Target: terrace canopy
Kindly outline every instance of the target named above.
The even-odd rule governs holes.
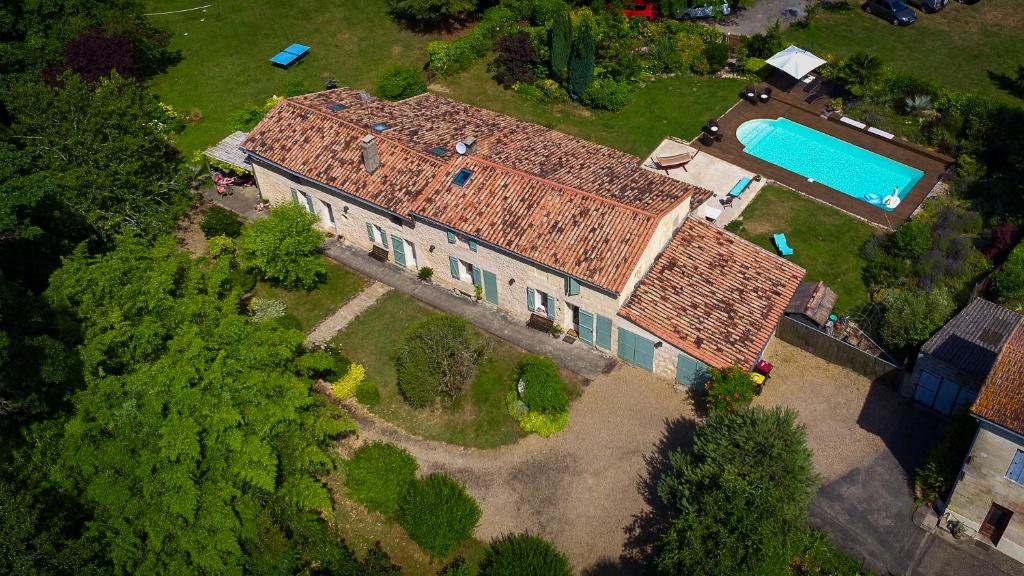
[[[252,166],[247,154],[240,146],[249,134],[246,132],[236,131],[222,140],[214,146],[204,151],[204,154],[210,158],[223,162],[246,172],[252,172]]]
[[[790,45],[789,47],[779,52],[766,60],[768,64],[776,68],[797,79],[801,79],[812,71],[826,63],[826,61],[807,51],[794,45]]]

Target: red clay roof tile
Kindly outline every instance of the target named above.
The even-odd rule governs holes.
[[[997,360],[972,408],[972,412],[977,416],[1020,434],[1024,435],[1024,323],[1018,323],[1007,339]]]

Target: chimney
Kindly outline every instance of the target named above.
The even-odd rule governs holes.
[[[364,167],[369,174],[373,174],[380,166],[380,159],[378,147],[375,137],[372,135],[366,135],[361,140],[361,148]]]
[[[463,141],[463,143],[466,147],[466,154],[474,154],[476,151],[477,139],[473,136],[467,136]]]

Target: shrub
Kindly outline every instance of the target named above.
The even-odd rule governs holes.
[[[996,274],[993,281],[992,289],[1000,302],[1018,305],[1024,301],[1024,244],[1020,244],[1010,252],[1009,257]]]
[[[133,77],[137,69],[135,58],[136,50],[131,39],[118,36],[108,36],[100,29],[94,29],[70,41],[65,47],[64,60],[65,65],[87,82],[93,82],[109,76],[113,70],[123,77]]]
[[[572,39],[572,23],[567,9],[564,7],[553,14],[550,35],[550,68],[556,79],[565,79],[567,71]]]
[[[515,33],[504,36],[498,40],[494,49],[497,55],[493,64],[495,71],[495,78],[503,87],[508,88],[518,82],[532,83],[536,78],[533,67],[539,63],[540,59],[530,40],[529,35],[521,30]]]
[[[217,259],[223,256],[233,256],[235,252],[235,245],[231,238],[224,236],[214,236],[208,239],[208,256],[212,259]]]
[[[770,74],[771,68],[764,59],[753,57],[746,58],[744,65],[744,70],[749,74],[763,80]]]
[[[783,47],[783,43],[780,24],[777,20],[775,24],[763,33],[756,34],[746,39],[744,44],[749,54],[755,57],[764,59],[769,57],[780,51]]]
[[[962,407],[951,414],[942,438],[939,442],[929,453],[923,465],[915,470],[914,478],[915,488],[915,499],[917,503],[934,503],[948,495],[973,440],[977,426],[976,420],[971,416],[967,407]]]
[[[314,227],[318,217],[296,203],[275,206],[268,217],[259,219],[243,230],[238,240],[239,260],[244,268],[255,271],[263,278],[287,288],[311,288],[323,280],[326,274],[326,265],[319,253],[323,242],[323,233]]]
[[[451,75],[462,71],[488,52],[493,45],[494,39],[503,35],[505,31],[513,29],[516,21],[515,15],[504,6],[495,6],[485,11],[481,20],[466,34],[450,42],[442,41],[432,41],[427,44],[427,48],[430,70],[441,75]]]
[[[398,510],[400,523],[413,541],[417,542],[424,550],[437,557],[444,557],[453,552],[459,543],[471,536],[481,516],[481,510],[475,500],[466,493],[462,485],[448,475],[436,473],[410,482],[400,501]]]
[[[365,369],[362,365],[353,362],[349,365],[348,369],[342,377],[333,384],[331,390],[334,396],[339,399],[343,399],[355,396],[359,386],[363,383],[365,376]]]
[[[231,123],[234,130],[246,132],[251,131],[263,118],[281,99],[280,97],[272,97],[266,101],[263,105],[249,104],[231,114]]]
[[[238,215],[234,212],[220,206],[214,205],[206,211],[200,224],[200,227],[207,239],[217,236],[226,236],[230,238],[234,238],[238,237],[242,230],[243,224]]]
[[[297,372],[305,377],[317,379],[334,380],[348,372],[351,363],[345,356],[325,348],[312,350],[305,353],[298,357],[295,363]]]
[[[385,72],[378,83],[376,93],[380,98],[393,101],[402,100],[423,93],[427,91],[427,85],[419,71],[414,68],[406,66],[395,66]]]
[[[709,68],[712,73],[717,72],[725,68],[728,63],[729,55],[729,49],[728,45],[721,43],[714,43],[705,46],[704,53]]]
[[[417,273],[417,277],[421,280],[426,281],[430,281],[432,277],[434,272],[432,268],[426,266],[419,269]]]
[[[258,298],[254,297],[250,302],[249,307],[253,317],[254,321],[260,323],[278,319],[286,315],[287,309],[285,303],[279,300],[268,298]]]
[[[974,181],[979,180],[985,177],[987,172],[987,167],[974,156],[969,154],[961,154],[957,159],[956,174],[958,178],[969,181]]]
[[[795,551],[790,567],[792,576],[859,576],[863,574],[860,563],[837,548],[828,538],[827,533],[819,530],[804,529],[800,532],[794,547]]]
[[[477,0],[387,0],[388,13],[397,20],[407,22],[416,26],[435,26],[447,21],[464,17],[476,10],[477,6]]]
[[[749,373],[737,364],[723,369],[710,369],[710,380],[705,384],[708,406],[710,413],[721,412],[733,412],[739,408],[748,406],[752,402],[754,390],[754,385]]]
[[[515,390],[511,390],[506,397],[506,406],[511,417],[517,421],[524,432],[531,433],[536,433],[542,437],[548,437],[563,430],[567,426],[569,418],[568,410],[555,413],[547,413],[531,412]]]
[[[481,566],[479,576],[516,576],[533,575],[556,576],[572,576],[572,571],[566,556],[542,538],[527,534],[510,534],[497,539],[489,547]]]
[[[880,332],[883,344],[894,350],[917,346],[929,338],[933,332],[943,325],[956,307],[947,289],[926,290],[907,290],[893,291],[886,296],[884,316]]]
[[[521,361],[518,369],[517,378],[520,388],[520,396],[530,411],[549,414],[566,411],[568,407],[568,397],[565,390],[565,384],[558,371],[558,367],[550,357],[528,356]]]
[[[907,221],[898,227],[891,237],[889,243],[889,249],[893,255],[901,258],[914,259],[925,253],[932,246],[932,232],[930,223],[923,218],[917,217]]]
[[[438,574],[438,576],[477,576],[478,572],[472,564],[466,562],[465,558],[459,557],[454,561],[445,566]]]
[[[378,405],[381,399],[380,393],[377,387],[372,381],[364,379],[357,387],[355,393],[355,397],[358,402],[366,406],[371,407]]]
[[[403,495],[415,479],[415,474],[418,466],[414,458],[405,450],[392,444],[381,442],[374,442],[360,446],[345,464],[345,484],[348,495],[351,499],[366,506],[368,510],[391,516],[398,512]]]
[[[684,67],[697,74],[707,74],[709,70],[708,62],[705,56],[705,50],[706,44],[700,35],[696,34],[685,33],[677,35],[676,42],[676,48],[679,53],[681,61]]]
[[[315,89],[310,87],[303,79],[294,79],[285,84],[284,91],[284,97],[289,98],[304,95],[316,91]]]
[[[581,96],[581,103],[590,108],[613,111],[619,111],[628,104],[632,95],[632,87],[626,82],[619,82],[609,78],[595,79]]]
[[[578,98],[587,91],[593,79],[594,74],[596,46],[590,21],[583,20],[576,31],[571,50],[568,68],[569,92],[574,98]]]
[[[474,377],[481,353],[479,338],[464,320],[450,315],[443,314],[421,320],[412,326],[404,335],[396,357],[397,384],[403,396],[412,406],[419,407],[427,406],[443,395],[447,400],[459,396]]]

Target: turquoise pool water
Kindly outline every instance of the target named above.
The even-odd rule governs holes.
[[[901,201],[923,176],[923,172],[870,151],[784,118],[749,120],[736,129],[736,137],[744,146],[745,152],[848,195],[888,211],[894,210],[895,206],[885,206],[885,196],[896,195]]]

